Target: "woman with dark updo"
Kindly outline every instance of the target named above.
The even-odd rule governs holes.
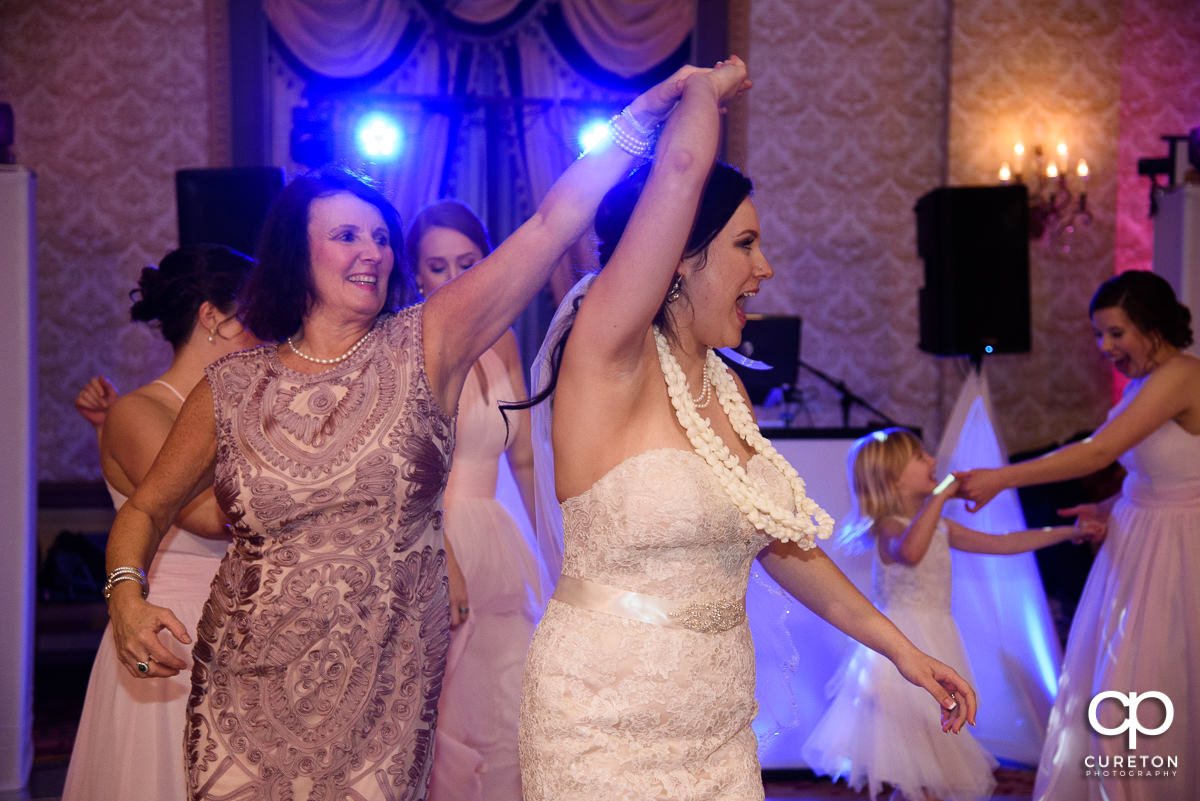
[[[1090,437],[1029,461],[963,474],[960,493],[979,509],[1003,489],[1082,477],[1119,460],[1128,472],[1120,493],[1098,505],[1085,505],[1064,512],[1107,521],[1109,532],[1089,575],[1072,624],[1034,791],[1034,799],[1133,799],[1180,800],[1194,798],[1200,775],[1200,744],[1195,727],[1200,718],[1200,359],[1183,351],[1193,343],[1190,311],[1178,302],[1168,281],[1148,271],[1128,271],[1104,282],[1092,298],[1089,313],[1099,350],[1129,382],[1106,422]],[[1158,693],[1141,702],[1130,694]],[[1136,738],[1127,730],[1131,724],[1140,727]]]
[[[222,245],[193,245],[170,252],[157,266],[144,267],[132,298],[131,319],[157,327],[175,352],[169,367],[160,377],[109,404],[114,391],[103,379],[93,379],[75,402],[82,415],[99,426],[101,470],[116,508],[120,509],[149,470],[188,393],[199,382],[209,364],[230,353],[259,343],[236,319],[236,297],[254,262],[247,257]],[[186,671],[158,682],[138,681],[120,666],[110,625],[104,632],[91,675],[62,798],[96,801],[142,798],[170,801],[185,798],[182,739],[189,682]],[[182,624],[193,635],[212,579],[231,539],[210,488],[178,513],[147,573],[153,588],[147,600],[174,609]],[[164,635],[162,645],[183,662],[191,663],[191,649]]]

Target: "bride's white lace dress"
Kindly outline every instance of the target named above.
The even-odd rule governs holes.
[[[753,528],[733,505],[705,461],[694,452],[668,448],[648,451],[620,463],[582,494],[563,503],[564,541],[563,577],[534,636],[525,671],[519,737],[522,780],[526,801],[665,799],[680,801],[764,798],[752,721],[756,714],[754,652],[743,609],[751,561],[771,540]],[[764,457],[754,456],[746,467],[752,479],[785,508],[793,508],[789,483]]]

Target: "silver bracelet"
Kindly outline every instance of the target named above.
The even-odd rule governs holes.
[[[657,130],[658,124],[647,127],[638,122],[631,110],[631,106],[628,105],[621,110],[620,114],[641,137],[647,139],[652,138]]]
[[[110,598],[114,586],[123,581],[138,581],[141,586],[142,597],[147,598],[149,586],[145,572],[139,568],[128,566],[120,566],[109,572],[106,578],[103,590],[103,596],[106,601]]]

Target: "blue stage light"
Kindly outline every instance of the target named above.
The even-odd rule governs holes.
[[[595,120],[584,126],[579,135],[578,141],[583,152],[587,152],[609,137],[608,125],[606,120]]]
[[[360,152],[364,157],[374,160],[391,160],[397,157],[403,144],[403,132],[394,118],[382,112],[372,112],[362,117],[357,125],[355,138]]]

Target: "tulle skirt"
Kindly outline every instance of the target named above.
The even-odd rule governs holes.
[[[135,678],[118,662],[110,625],[104,632],[92,669],[62,796],[65,801],[126,801],[132,798],[185,801],[186,787],[183,767],[185,711],[190,688],[190,666],[171,678]],[[221,557],[165,551],[157,555],[149,575],[151,590],[148,601],[171,609],[188,631],[194,642],[197,624]],[[166,648],[191,666],[191,645],[184,646],[165,630],[158,635]]]
[[[538,603],[534,588],[538,586],[536,563],[517,524],[503,506],[490,497],[446,498],[446,532],[466,580],[470,611],[467,621],[452,633],[440,703],[429,801],[520,801],[522,795],[517,750],[517,723],[520,693],[526,653],[534,628]]]
[[[1109,523],[1109,533],[1093,566],[1072,623],[1055,705],[1050,717],[1033,797],[1037,799],[1084,801],[1192,801],[1200,791],[1200,617],[1200,490],[1197,486],[1192,497],[1146,505],[1120,500]],[[1093,732],[1087,717],[1092,698],[1102,691],[1164,693],[1172,702],[1174,719],[1167,731],[1155,736],[1140,735],[1131,750],[1127,733],[1107,737]],[[1116,700],[1105,700],[1096,709],[1101,727],[1118,728],[1135,717]],[[1164,707],[1156,700],[1140,703],[1136,717],[1143,729],[1154,730],[1164,721]],[[1131,770],[1124,765],[1128,758],[1135,760]]]
[[[872,799],[889,783],[911,799],[924,799],[924,792],[941,799],[965,801],[988,798],[995,784],[993,773],[998,764],[965,729],[957,735],[940,731],[940,710],[930,694],[903,679],[890,661],[861,645],[855,648],[829,684],[830,706],[814,728],[802,749],[803,759],[816,773],[842,778],[857,791],[867,784]],[[948,611],[933,611],[908,605],[894,605],[884,611],[918,648],[950,665],[973,684],[961,637]]]

